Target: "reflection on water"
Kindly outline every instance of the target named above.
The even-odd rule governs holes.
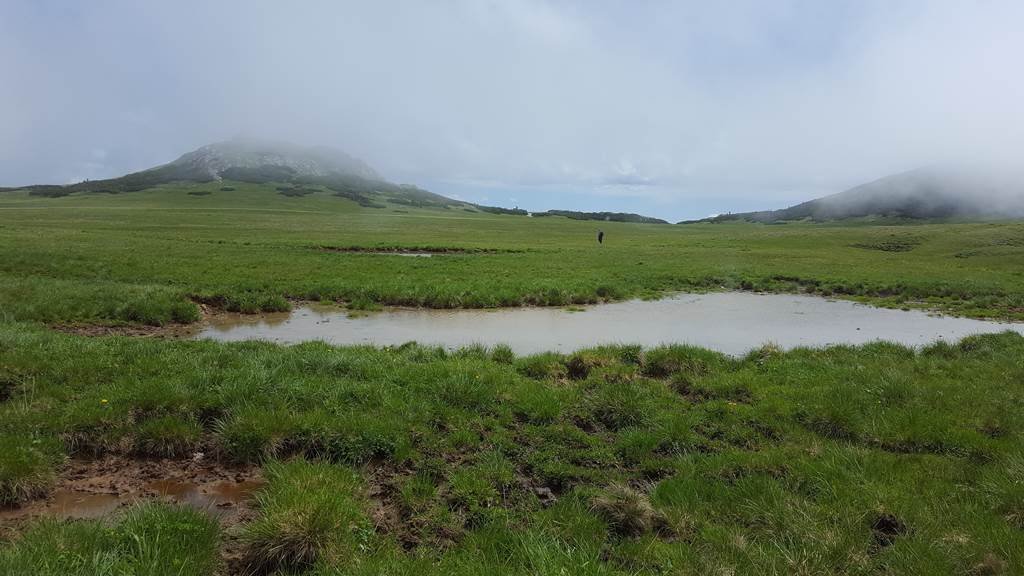
[[[260,339],[283,343],[320,340],[336,344],[398,345],[410,341],[456,348],[476,343],[487,345],[508,344],[519,354],[553,351],[567,352],[606,343],[640,344],[648,347],[666,343],[686,343],[738,355],[770,342],[783,348],[837,344],[859,344],[881,339],[909,345],[921,345],[942,339],[954,341],[971,334],[1013,330],[1024,334],[1024,324],[1013,324],[931,315],[924,312],[884,309],[843,301],[834,301],[811,296],[740,293],[714,293],[697,295],[683,295],[656,301],[633,301],[585,307],[585,312],[571,313],[561,308],[522,308],[491,310],[396,309],[355,316],[335,308],[302,307],[288,313],[253,316],[231,315],[214,319],[197,337],[228,341]]]

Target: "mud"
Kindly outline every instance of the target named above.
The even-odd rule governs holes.
[[[876,518],[872,523],[871,527],[873,536],[873,548],[880,549],[889,546],[895,543],[897,537],[904,535],[908,532],[908,527],[899,518],[887,513],[883,513]]]
[[[112,326],[81,324],[57,324],[49,326],[52,330],[69,334],[94,337],[103,336],[123,336],[178,339],[193,337],[200,329],[199,324],[178,324],[166,326],[147,326],[143,325],[123,326]]]
[[[47,498],[0,510],[0,525],[9,528],[39,517],[53,517],[63,519],[99,518],[108,515],[125,506],[149,500],[158,500],[186,505],[209,512],[226,525],[232,525],[249,519],[252,515],[251,504],[254,492],[264,484],[259,470],[253,467],[233,467],[214,462],[197,453],[193,458],[139,460],[115,456],[110,456],[95,460],[72,460],[68,462],[55,488]]]

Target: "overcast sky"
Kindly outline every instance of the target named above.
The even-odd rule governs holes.
[[[570,2],[528,0],[294,1],[0,0],[0,185],[67,182],[118,175],[168,161],[200,145],[242,134],[337,146],[365,160],[390,179],[473,201],[537,209],[630,210],[675,220],[721,212],[780,207],[923,164],[976,159],[1018,161],[1024,141],[1024,1],[777,0]]]

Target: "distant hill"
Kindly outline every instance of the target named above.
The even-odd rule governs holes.
[[[86,181],[69,185],[37,185],[21,187],[33,195],[55,197],[87,192],[98,193],[118,193],[133,192],[172,182],[207,182],[224,180],[253,183],[279,183],[278,191],[287,196],[302,196],[321,188],[369,207],[383,207],[382,201],[418,207],[449,207],[466,204],[461,202],[408,185],[398,185],[385,180],[364,162],[330,147],[305,147],[287,143],[249,139],[234,139],[208,145],[183,155],[173,162],[117,178]]]
[[[692,222],[718,222],[742,220],[757,222],[773,222],[803,220],[821,221],[868,217],[879,217],[913,219],[941,219],[956,218],[975,219],[1024,217],[1024,174],[1014,174],[999,170],[957,169],[928,167],[888,176],[833,195],[809,201],[779,210],[726,214]]]
[[[667,224],[667,221],[655,218],[648,217],[633,213],[605,212],[585,212],[562,210],[549,210],[545,212],[536,212],[531,215],[535,217],[552,216],[561,216],[578,220],[590,220],[639,223],[648,223]]]
[[[187,153],[170,163],[116,178],[85,181],[68,185],[34,185],[15,188],[0,188],[0,192],[27,189],[32,196],[60,197],[78,193],[128,193],[176,182],[207,182],[222,181],[267,184],[275,184],[280,195],[298,197],[327,190],[337,196],[352,200],[365,207],[384,208],[385,202],[414,207],[451,209],[459,206],[471,212],[476,211],[505,215],[525,216],[529,213],[524,209],[487,206],[456,200],[409,185],[401,185],[388,182],[366,163],[343,152],[329,147],[308,147],[282,142],[241,138],[207,145]],[[551,210],[534,216],[558,215],[579,220],[595,220],[652,223],[667,223],[662,220],[626,213]]]

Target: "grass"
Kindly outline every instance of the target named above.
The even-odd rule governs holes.
[[[371,209],[321,191],[291,198],[278,193],[274,184],[211,183],[170,185],[131,194],[81,194],[49,199],[18,192],[0,193],[0,313],[8,320],[162,325],[199,319],[198,302],[244,313],[288,309],[290,300],[339,301],[367,310],[385,304],[446,308],[534,305],[569,306],[634,297],[652,297],[672,291],[730,289],[812,293],[858,299],[889,306],[935,308],[966,316],[1024,319],[1024,224],[1017,222],[883,225],[878,223],[760,225],[736,223],[677,226],[600,222],[607,238],[603,246],[595,243],[595,223],[555,217],[536,218],[394,205]],[[431,258],[405,258],[372,252],[425,249],[438,253]]]
[[[278,570],[306,570],[319,561],[330,564],[341,564],[351,559],[359,548],[374,533],[366,516],[361,481],[353,470],[325,463],[296,460],[288,463],[275,463],[267,467],[268,488],[259,495],[260,517],[245,527],[246,563],[248,570],[258,573],[266,573]]]
[[[201,306],[244,312],[287,310],[294,300],[342,302],[357,314],[391,304],[440,307],[554,305],[576,310],[580,304],[690,290],[742,289],[835,295],[890,306],[935,308],[967,316],[1024,319],[1024,223],[716,225],[669,226],[602,222],[606,243],[596,245],[594,222],[388,205],[371,209],[321,191],[282,194],[273,186],[227,182],[168,186],[137,193],[31,197],[21,192],[0,193],[0,507],[38,499],[53,490],[65,458],[115,454],[131,457],[207,458],[262,466],[268,482],[258,495],[255,515],[226,533],[204,512],[149,503],[97,521],[36,520],[0,532],[0,574],[220,574],[230,570],[279,575],[676,574],[1024,574],[1024,337],[1010,332],[911,349],[887,343],[787,351],[765,346],[739,359],[688,346],[615,346],[521,357],[505,346],[448,350],[411,344],[389,348],[170,340],[116,336],[85,337],[48,330],[44,324],[173,324],[199,321]],[[400,251],[431,252],[431,258],[395,257]]]
[[[213,458],[261,464],[269,481],[258,497],[257,517],[238,528],[246,565],[255,573],[354,574],[938,574],[1019,573],[1024,570],[1024,417],[1018,407],[1024,399],[1024,337],[1007,332],[914,350],[886,343],[783,352],[769,347],[736,359],[693,347],[603,347],[566,355],[515,356],[508,348],[448,350],[411,345],[389,348],[180,341],[66,335],[29,324],[0,323],[0,365],[15,385],[0,406],[0,491],[22,500],[39,494],[21,488],[55,476],[63,456],[114,453],[140,456],[203,452]],[[187,558],[192,574],[212,574],[218,561],[208,559],[217,538],[202,514],[147,507],[121,520],[32,524],[0,549],[0,573],[26,573],[24,567],[41,563],[39,573],[162,573],[133,568],[104,572],[103,566],[153,566]],[[38,454],[15,466],[8,457],[28,449]],[[178,548],[180,531],[195,531],[191,546]]]
[[[213,573],[218,565],[219,528],[216,523],[203,513],[195,510],[158,504],[148,504],[133,508],[110,523],[95,521],[61,522],[50,520],[39,521],[18,537],[12,545],[0,546],[0,573],[14,575],[52,576],[145,575],[205,576]]]
[[[0,454],[0,507],[44,496],[48,493],[56,479],[56,469],[63,458],[63,451],[59,442],[52,438],[41,439],[36,434],[0,434],[0,446],[5,447]]]

